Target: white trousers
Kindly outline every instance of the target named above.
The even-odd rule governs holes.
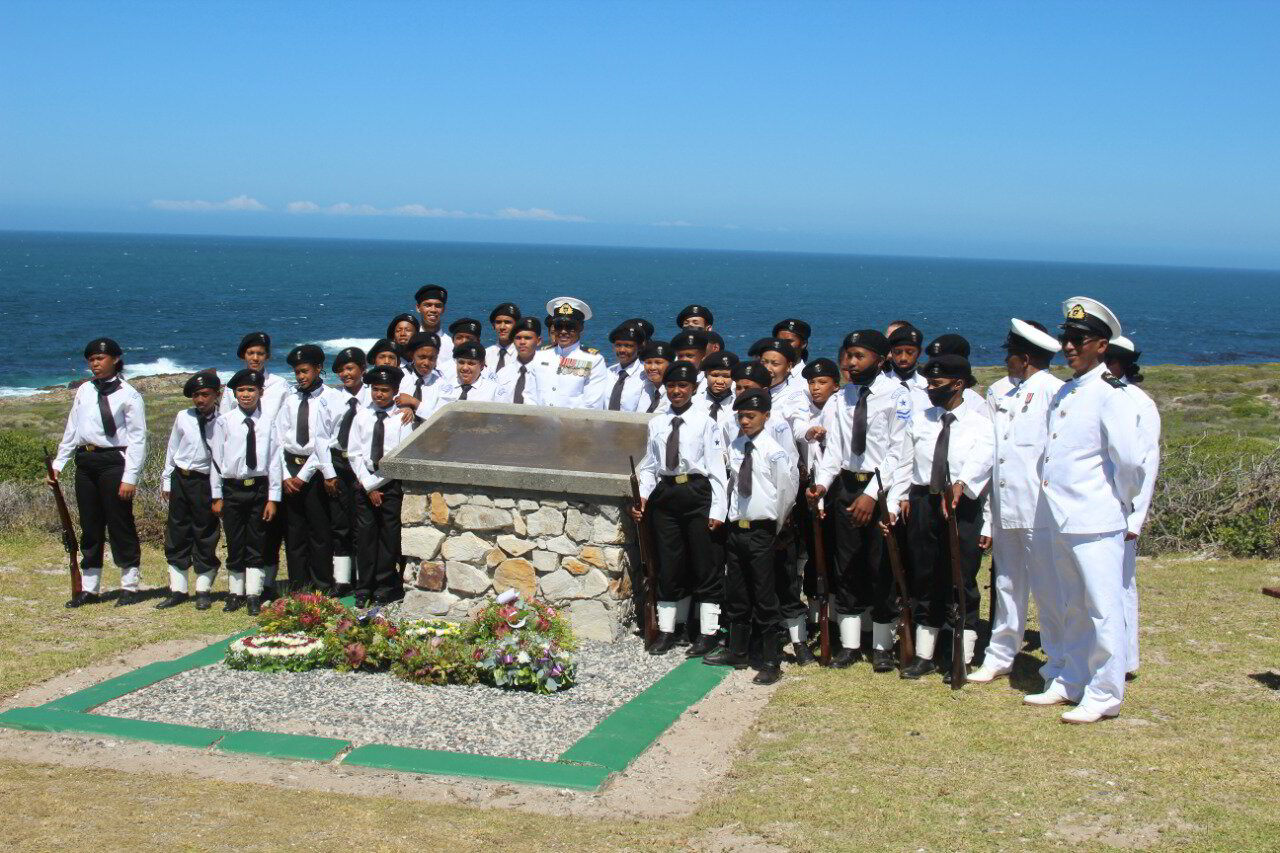
[[[1123,571],[1124,607],[1127,648],[1126,672],[1130,673],[1137,672],[1139,668],[1138,609],[1138,593],[1136,576],[1137,540],[1125,541],[1125,554]]]
[[[1047,531],[1027,528],[997,528],[993,529],[993,557],[996,569],[995,582],[996,615],[983,663],[984,667],[998,671],[1010,671],[1016,656],[1022,645],[1028,617],[1028,602],[1031,595],[1035,596],[1040,622],[1041,646],[1045,650],[1047,661],[1040,674],[1050,681],[1062,668],[1061,638],[1063,634],[1061,596],[1046,545]]]
[[[1123,530],[1100,534],[1064,534],[1054,527],[1048,534],[1052,563],[1062,594],[1064,622],[1063,646],[1065,657],[1062,670],[1046,688],[1078,703],[1082,708],[1101,714],[1114,714],[1123,700],[1127,656],[1124,605],[1123,571],[1125,547]]]

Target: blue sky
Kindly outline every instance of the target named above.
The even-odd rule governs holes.
[[[363,237],[697,247],[1280,267],[1280,3],[661,3],[131,3],[3,2],[0,12],[0,228]]]

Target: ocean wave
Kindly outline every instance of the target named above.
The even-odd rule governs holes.
[[[0,386],[0,398],[27,396],[49,393],[48,389],[44,389],[29,387],[16,387]]]
[[[185,366],[169,358],[162,357],[154,361],[134,364],[125,359],[125,376],[132,378],[157,375],[192,373],[198,369]]]
[[[350,347],[356,347],[367,351],[378,340],[375,338],[339,338],[316,342],[327,353],[336,353],[341,350]]]

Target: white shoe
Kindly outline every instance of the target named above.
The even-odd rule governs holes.
[[[1023,699],[1024,704],[1036,706],[1049,706],[1063,704],[1067,704],[1068,700],[1060,694],[1050,691],[1040,693],[1025,695]]]
[[[985,664],[966,677],[967,681],[973,683],[988,683],[998,678],[1008,676],[1011,670],[1006,669],[988,668]]]
[[[1064,713],[1061,718],[1063,723],[1074,724],[1083,724],[1094,723],[1106,719],[1111,719],[1118,716],[1118,712],[1114,713],[1105,714],[1087,709],[1082,707],[1077,707]]]

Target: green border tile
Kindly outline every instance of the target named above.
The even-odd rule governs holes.
[[[356,748],[343,759],[343,764],[417,773],[456,776],[587,790],[597,789],[612,773],[609,769],[598,765],[524,760],[435,750],[409,748],[379,744],[372,744]]]
[[[69,732],[100,735],[197,748],[207,748],[226,735],[226,731],[166,723],[109,717],[61,710],[44,706],[36,708],[17,708],[0,714],[0,725],[32,731]]]
[[[324,762],[331,761],[344,750],[352,747],[349,741],[339,739],[311,736],[253,731],[241,731],[228,734],[217,743],[218,752],[259,755],[275,758]]]

